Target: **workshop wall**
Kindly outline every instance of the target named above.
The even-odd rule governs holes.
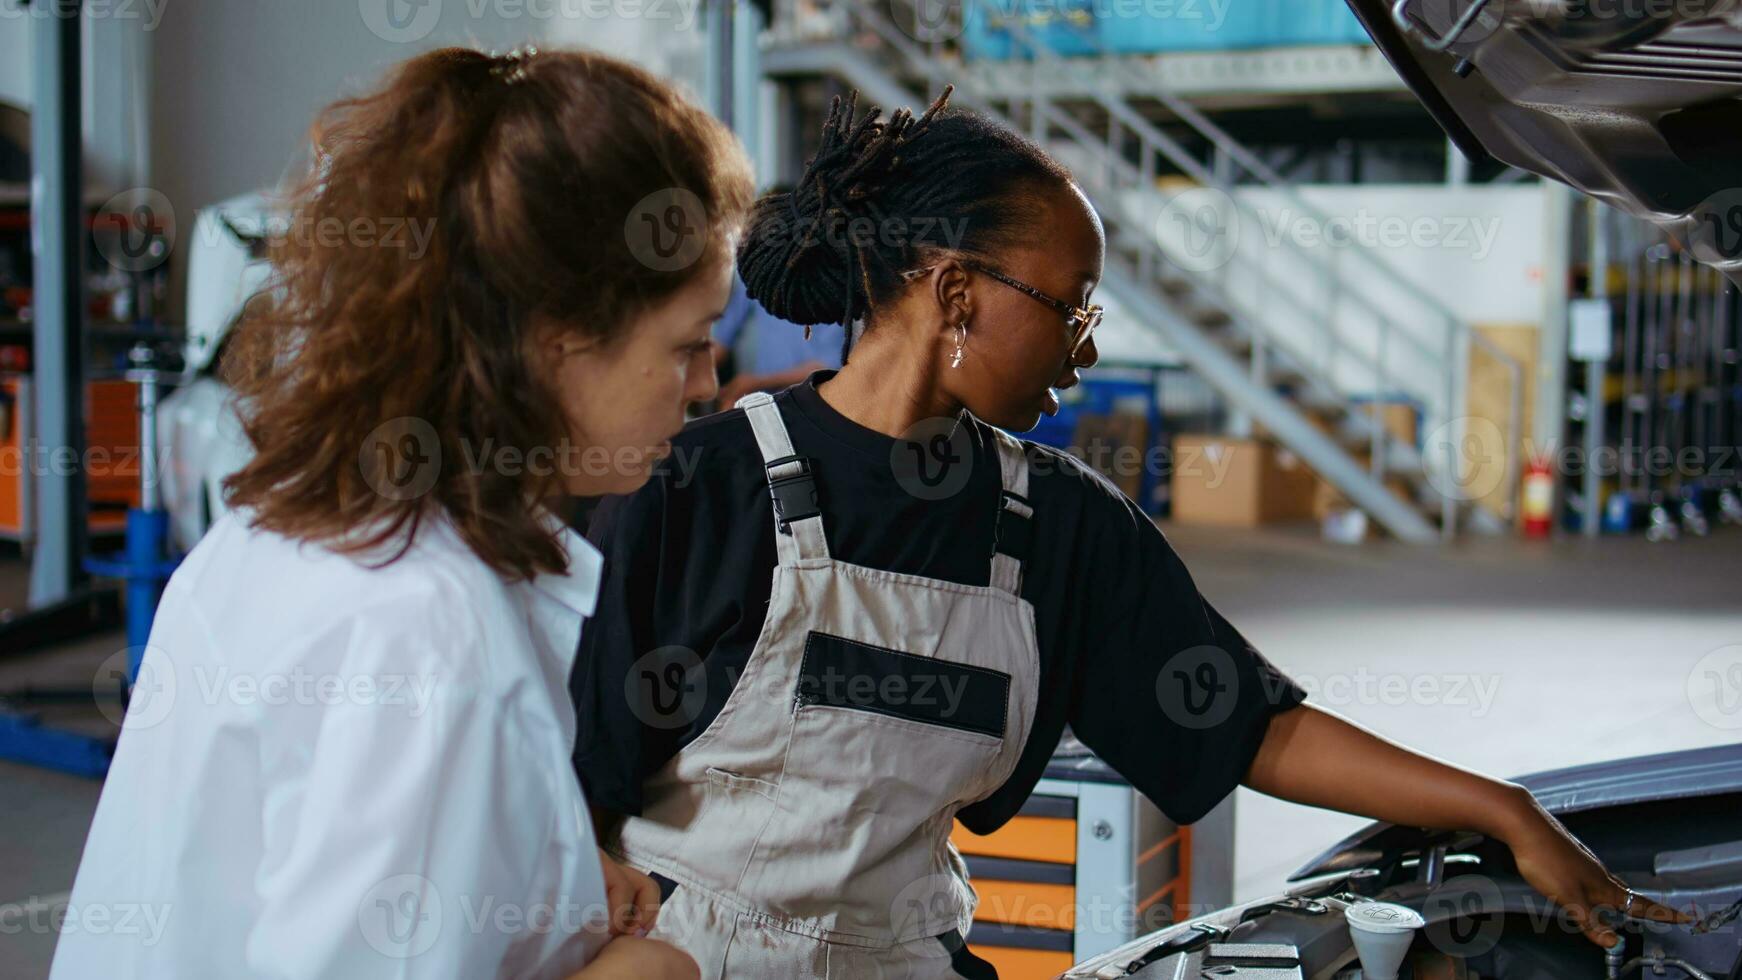
[[[316,112],[325,104],[372,84],[390,65],[432,48],[465,43],[504,51],[526,43],[591,47],[634,60],[662,74],[683,61],[676,56],[703,44],[698,6],[691,0],[653,7],[653,0],[586,3],[575,0],[433,0],[397,7],[415,12],[402,28],[386,17],[389,0],[305,0],[293,4],[267,0],[180,0],[169,5],[151,39],[154,74],[150,112],[153,122],[151,183],[173,203],[182,227],[190,228],[194,210],[243,192],[271,188],[305,165],[307,130]],[[647,16],[597,16],[602,11],[649,10]]]

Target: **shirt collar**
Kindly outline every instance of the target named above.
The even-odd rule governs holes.
[[[533,586],[583,617],[591,617],[595,612],[604,559],[600,551],[548,509],[540,507],[538,517],[546,529],[552,533],[567,562],[567,574],[541,573],[532,580]]]

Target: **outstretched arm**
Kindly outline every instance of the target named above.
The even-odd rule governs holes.
[[[1304,704],[1274,716],[1243,784],[1280,799],[1366,816],[1406,826],[1473,830],[1506,843],[1512,850],[1520,872],[1529,884],[1565,908],[1589,940],[1607,948],[1617,940],[1615,932],[1591,913],[1598,907],[1624,909],[1635,917],[1662,922],[1687,922],[1692,917],[1639,897],[1629,902],[1629,890],[1521,786],[1432,759],[1386,740],[1320,708]]]

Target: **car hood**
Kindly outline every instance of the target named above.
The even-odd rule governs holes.
[[[1699,258],[1742,284],[1742,0],[1680,0],[1674,3],[1631,3],[1614,0],[1346,0],[1375,43],[1460,149],[1473,159],[1491,158],[1566,184],[1665,228]]]
[[[1562,769],[1520,777],[1514,780],[1529,789],[1544,808],[1558,815],[1599,808],[1742,792],[1742,744],[1738,744],[1638,757]],[[1337,843],[1291,875],[1289,881],[1373,865],[1386,854],[1421,849],[1432,839],[1445,839],[1446,833],[1376,822]]]

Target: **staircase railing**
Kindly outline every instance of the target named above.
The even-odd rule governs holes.
[[[1375,400],[1397,392],[1399,384],[1391,365],[1397,346],[1439,368],[1439,392],[1407,392],[1444,420],[1445,473],[1456,479],[1464,432],[1455,401],[1466,380],[1470,345],[1478,346],[1508,372],[1513,404],[1506,450],[1506,480],[1516,480],[1523,368],[1500,348],[1473,330],[1433,295],[1361,246],[1351,250],[1357,270],[1341,268],[1340,250],[1291,249],[1292,267],[1278,270],[1250,256],[1236,264],[1238,250],[1214,270],[1190,272],[1191,262],[1160,245],[1159,219],[1171,203],[1154,186],[1158,162],[1164,160],[1201,186],[1190,213],[1173,212],[1188,223],[1202,221],[1206,203],[1236,220],[1263,221],[1257,206],[1234,192],[1227,165],[1236,165],[1307,219],[1328,227],[1331,217],[1189,103],[1146,83],[1144,94],[1160,102],[1217,150],[1224,165],[1213,169],[1140,114],[1112,85],[1128,68],[1120,57],[1060,58],[1015,21],[1009,34],[1026,54],[1031,82],[1028,93],[986,91],[982,82],[948,61],[941,42],[897,25],[891,15],[863,0],[840,0],[813,11],[810,27],[795,18],[797,4],[784,0],[775,28],[788,40],[825,37],[897,54],[907,75],[957,83],[957,100],[1021,130],[997,105],[1026,108],[1030,133],[1052,146],[1056,132],[1089,161],[1077,174],[1103,214],[1115,218],[1114,247],[1134,251],[1135,274],[1143,282],[1166,282],[1170,273],[1235,319],[1250,341],[1253,380],[1264,382],[1273,356],[1286,361],[1316,394],[1347,404],[1359,393],[1339,381],[1338,358],[1350,359],[1359,373],[1371,372]],[[1042,76],[1087,72],[1080,87],[1108,117],[1108,132],[1099,135],[1042,96]],[[1369,438],[1369,466],[1377,478],[1398,465],[1421,467],[1424,461],[1414,448],[1394,440],[1378,417],[1350,411],[1348,423]],[[1418,305],[1417,318],[1441,325],[1437,346],[1397,324],[1395,315],[1358,285],[1359,275]],[[1441,500],[1441,531],[1447,537],[1455,532],[1459,495],[1436,488]],[[1366,315],[1372,332],[1370,350],[1338,318],[1354,310]],[[1277,312],[1286,310],[1285,319],[1311,328],[1309,350],[1277,327]],[[1246,277],[1244,295],[1228,283],[1231,269]],[[1136,140],[1136,161],[1129,159],[1127,136]],[[1297,272],[1304,267],[1312,274],[1304,289]]]

